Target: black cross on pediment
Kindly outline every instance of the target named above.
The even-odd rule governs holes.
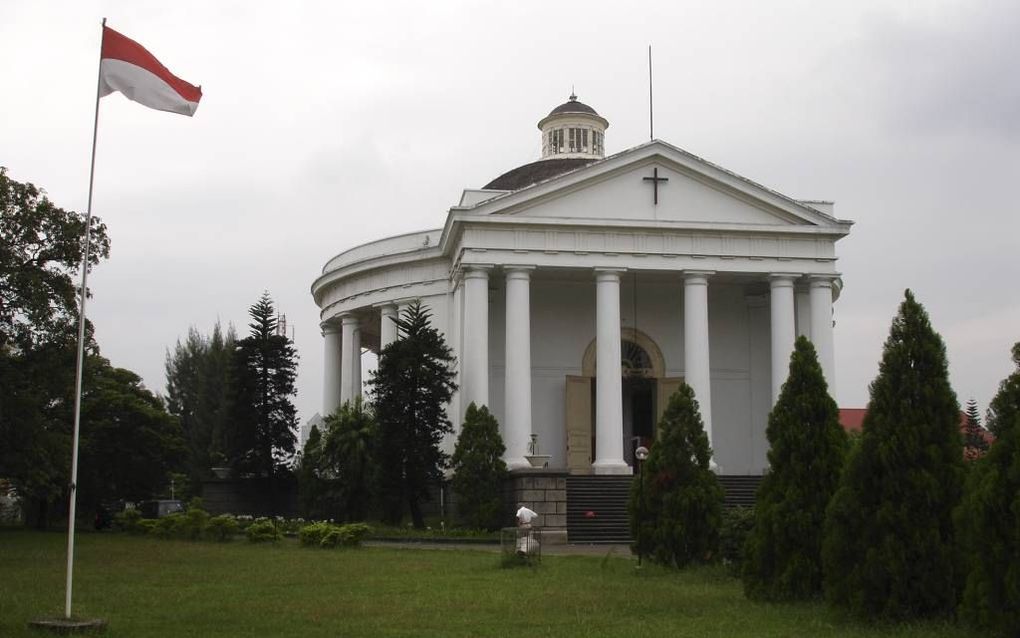
[[[658,191],[659,183],[662,182],[668,181],[668,178],[664,177],[659,177],[658,172],[658,167],[653,167],[653,176],[643,177],[643,181],[649,181],[653,184],[654,204],[658,205]]]

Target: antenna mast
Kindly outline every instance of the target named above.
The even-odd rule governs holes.
[[[648,68],[649,90],[649,138],[650,140],[654,139],[653,116],[653,97],[652,66],[652,48],[650,44],[648,47]]]

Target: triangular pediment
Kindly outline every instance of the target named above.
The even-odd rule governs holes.
[[[565,220],[657,222],[746,226],[841,226],[850,224],[835,219],[816,207],[780,194],[661,141],[652,141],[593,164],[518,191],[500,194],[469,208],[478,214]]]

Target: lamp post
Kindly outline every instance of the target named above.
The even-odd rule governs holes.
[[[638,523],[637,527],[639,535],[643,522],[644,505],[643,498],[643,464],[649,454],[649,450],[643,445],[636,448],[634,453],[637,460],[638,470],[638,511],[637,513]],[[643,544],[640,538],[637,539],[638,553],[638,568],[642,565]]]

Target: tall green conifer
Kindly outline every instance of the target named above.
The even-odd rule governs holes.
[[[825,510],[838,484],[848,443],[847,437],[838,419],[838,407],[831,397],[813,346],[805,336],[796,340],[787,378],[777,402],[770,415],[766,434],[770,443],[768,458],[770,467],[757,493],[754,529],[748,538],[744,553],[743,574],[745,593],[751,598],[773,600],[813,598],[822,594],[821,547]]]
[[[661,564],[682,568],[690,564],[711,561],[718,551],[723,491],[710,467],[711,451],[693,389],[684,382],[672,396],[658,426],[657,436],[642,470],[642,481],[634,480],[629,506],[632,533],[634,538],[633,550]]]
[[[965,564],[969,569],[960,609],[961,617],[978,626],[1001,635],[1015,635],[1020,624],[1020,342],[1013,347],[1014,372],[1000,384],[999,391],[992,403],[990,426],[994,422],[996,438],[985,457],[975,462],[968,478],[964,500],[956,513],[957,530],[960,535]]]
[[[823,562],[826,596],[832,604],[860,616],[894,619],[951,614],[957,599],[952,512],[961,497],[963,469],[959,406],[949,382],[945,347],[940,336],[933,330],[926,312],[908,289],[885,344],[879,374],[870,386],[871,396],[859,444],[851,454],[827,514],[823,547]]]
[[[506,449],[499,433],[499,424],[486,406],[478,407],[472,402],[467,409],[464,423],[452,459],[453,477],[452,486],[457,498],[458,510],[463,521],[473,528],[496,530],[503,524],[503,488],[507,473],[507,467],[502,457]]]

